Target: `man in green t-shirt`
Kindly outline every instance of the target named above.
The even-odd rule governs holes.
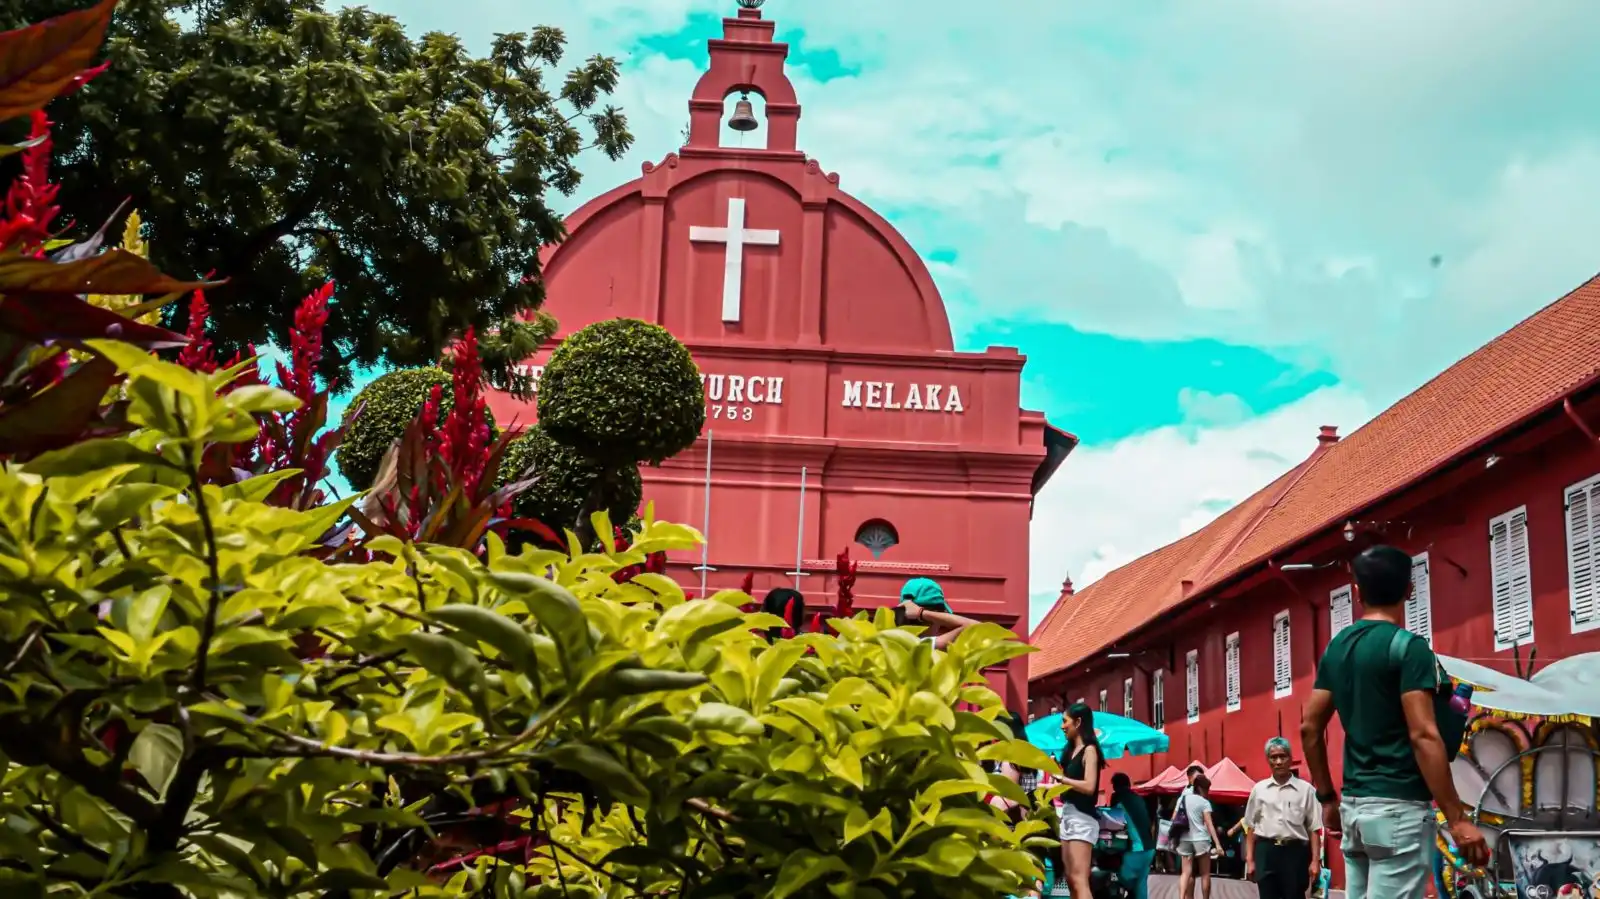
[[[1434,695],[1445,678],[1426,640],[1414,635],[1395,636],[1403,629],[1405,603],[1412,591],[1411,556],[1392,546],[1374,546],[1360,553],[1351,564],[1356,590],[1365,610],[1362,618],[1333,637],[1318,667],[1312,694],[1303,712],[1302,746],[1323,813],[1327,838],[1343,840],[1347,899],[1422,899],[1431,878],[1434,835],[1432,801],[1443,814],[1458,850],[1470,864],[1485,864],[1489,850],[1482,834],[1465,816],[1434,714]],[[1335,711],[1345,732],[1343,800],[1334,787],[1326,753],[1325,732]]]

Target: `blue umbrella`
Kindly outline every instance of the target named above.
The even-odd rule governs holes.
[[[1141,756],[1169,751],[1169,740],[1166,734],[1135,720],[1106,712],[1096,712],[1092,717],[1102,753],[1106,759],[1116,759],[1125,756]],[[1026,726],[1026,735],[1029,742],[1053,757],[1059,757],[1065,749],[1065,736],[1061,730],[1062,714],[1058,713],[1034,720]]]

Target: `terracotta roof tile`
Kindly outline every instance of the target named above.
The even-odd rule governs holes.
[[[1078,663],[1184,601],[1182,582],[1190,581],[1192,598],[1289,546],[1313,536],[1430,473],[1459,454],[1550,406],[1575,388],[1600,376],[1600,280],[1597,276],[1460,361],[1338,443],[1324,448],[1202,529],[1122,567],[1057,604],[1034,631],[1030,641],[1041,649],[1030,657],[1030,678],[1038,678]]]
[[[1194,585],[1238,544],[1274,498],[1310,463],[1309,459],[1196,532],[1118,568],[1071,596],[1061,598],[1035,629],[1029,641],[1041,649],[1030,656],[1030,678],[1036,678],[1064,668],[1113,643],[1141,623],[1181,603],[1184,597],[1183,581],[1191,581]]]

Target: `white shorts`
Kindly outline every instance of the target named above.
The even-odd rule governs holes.
[[[1099,837],[1100,827],[1097,819],[1070,806],[1063,806],[1059,812],[1059,837],[1062,842],[1071,842],[1096,843]]]
[[[1212,850],[1212,845],[1208,837],[1203,837],[1196,839],[1183,839],[1177,844],[1176,851],[1180,857],[1193,857],[1208,856]]]

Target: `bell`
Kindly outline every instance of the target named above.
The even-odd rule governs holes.
[[[728,126],[733,130],[741,132],[755,131],[759,126],[759,122],[754,114],[752,104],[747,98],[742,97],[737,102],[734,110],[728,122]]]

